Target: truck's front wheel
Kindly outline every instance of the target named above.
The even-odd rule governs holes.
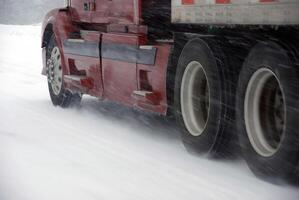
[[[81,100],[81,95],[79,94],[72,94],[70,91],[66,90],[63,80],[63,74],[64,76],[62,65],[62,59],[60,50],[58,46],[57,45],[56,40],[54,34],[53,34],[50,39],[48,43],[46,48],[47,72],[48,87],[50,95],[52,102],[55,106],[68,107],[71,105],[78,104]]]

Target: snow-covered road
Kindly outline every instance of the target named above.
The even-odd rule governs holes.
[[[91,97],[84,98],[80,109],[64,109],[53,107],[50,101],[45,77],[41,76],[40,26],[10,26],[0,25],[0,200],[110,200],[135,200],[247,200],[299,200],[299,189],[291,186],[278,186],[260,180],[253,176],[245,164],[241,161],[214,161],[190,155],[186,152],[181,144],[178,131],[162,118],[148,114],[142,114],[136,111],[110,103],[102,103]]]

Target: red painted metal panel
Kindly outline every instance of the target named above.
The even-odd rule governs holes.
[[[231,0],[216,0],[215,3],[218,4],[227,4],[231,3]]]
[[[132,95],[135,90],[137,90],[136,73],[136,63],[129,63],[115,60],[107,59],[102,59],[103,73],[104,95],[104,97],[110,100],[131,106],[133,105]]]
[[[139,0],[95,0],[95,12],[91,12],[91,18],[93,23],[103,23],[122,24],[136,24],[136,18],[139,19]]]
[[[89,10],[89,6],[90,0],[83,0],[85,1],[79,0],[72,0],[71,3],[71,7],[72,19],[73,21],[82,22],[90,22],[91,20],[91,12]],[[88,7],[86,10],[86,6]]]
[[[124,33],[103,33],[103,40],[102,38],[103,43],[111,43],[124,44],[128,44],[137,45],[141,39],[140,35]]]
[[[100,23],[98,24],[105,23],[103,24],[108,23],[109,19],[108,19],[111,8],[112,1],[108,0],[95,0],[95,11],[93,11],[91,15],[91,19],[92,23]]]
[[[101,98],[103,94],[102,77],[101,67],[100,64],[100,60],[99,58],[95,58],[77,55],[67,54],[65,54],[66,62],[68,69],[73,69],[73,71],[70,70],[67,74],[70,75],[83,75],[79,73],[83,71],[86,75],[86,77],[91,78],[93,81],[93,88],[87,91],[88,94]]]
[[[81,33],[81,37],[86,41],[89,41],[100,42],[101,32],[97,31],[85,31],[81,30],[80,33]]]
[[[259,0],[259,2],[264,3],[278,2],[278,0]]]
[[[132,106],[134,103],[132,96],[133,92],[137,90],[136,69],[137,63],[131,63],[123,61],[102,58],[102,69],[103,79],[104,93],[104,97],[110,100],[121,103],[127,105]],[[126,44],[131,45],[137,47],[139,38],[138,39],[138,35],[118,34],[111,34],[107,33],[102,35],[102,44]]]
[[[166,78],[168,59],[170,51],[171,46],[167,44],[162,45],[157,45],[153,46],[158,49],[157,52],[155,65],[151,66],[148,65],[138,64],[138,90],[149,90],[153,92],[156,96],[158,104],[154,105],[146,104],[141,102],[137,103],[137,106],[143,109],[159,113],[166,116],[167,108],[167,99],[166,82]],[[142,74],[146,72],[147,76],[146,79]]]
[[[101,69],[100,55],[97,56],[99,57],[91,57],[78,55],[68,54],[64,54],[65,56],[65,60],[66,66],[68,70],[66,74],[71,75],[84,75],[91,80],[93,80],[93,88],[87,88],[88,90],[86,92],[91,95],[94,96],[101,98],[103,94],[102,74]],[[96,31],[84,31],[80,33],[82,37],[85,41],[91,42],[100,43],[101,33]]]
[[[182,4],[185,5],[191,5],[195,4],[194,1],[195,0],[182,0]]]

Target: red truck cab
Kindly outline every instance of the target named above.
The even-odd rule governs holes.
[[[166,74],[169,54],[171,45],[168,41],[161,42],[148,39],[148,26],[142,22],[142,11],[141,1],[137,0],[129,0],[125,1],[117,0],[70,0],[67,8],[54,11],[49,15],[48,19],[55,18],[52,23],[48,21],[46,16],[44,27],[46,33],[47,27],[51,26],[61,52],[64,86],[73,93],[88,94],[102,99],[106,99],[130,106],[133,106],[165,115],[167,111],[166,82]]]

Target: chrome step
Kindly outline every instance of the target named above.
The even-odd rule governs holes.
[[[86,76],[78,75],[64,75],[64,79],[66,79],[74,81],[81,81],[82,79],[86,79],[87,77]]]
[[[138,91],[133,91],[133,95],[141,96],[142,97],[147,97],[145,96],[150,95],[154,93],[151,91],[144,91],[136,90]]]
[[[75,87],[76,88],[83,92],[94,88],[94,80],[91,78],[86,76],[78,75],[64,75],[64,82],[71,87]]]
[[[143,104],[154,105],[158,105],[161,99],[159,94],[153,91],[136,90],[138,91],[133,91],[132,97],[133,96],[134,100],[135,99],[137,104]]]

